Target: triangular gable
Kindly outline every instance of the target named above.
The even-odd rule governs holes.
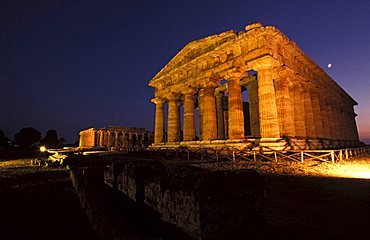
[[[209,36],[189,43],[172,58],[168,64],[159,71],[151,81],[152,81],[170,72],[174,69],[184,64],[193,60],[202,55],[231,40],[232,39],[237,37],[237,31],[232,30],[221,33]]]

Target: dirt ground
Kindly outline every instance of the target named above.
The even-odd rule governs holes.
[[[256,169],[266,178],[266,204],[264,213],[271,226],[276,227],[272,232],[276,233],[276,238],[293,239],[322,239],[320,236],[326,239],[370,239],[370,180],[355,178],[351,175],[354,170],[363,172],[370,171],[370,154],[334,164],[311,161],[302,163],[283,161],[274,162],[266,161],[248,162],[244,161],[221,163],[200,163],[195,165],[199,167],[214,169]],[[80,205],[72,186],[68,171],[64,169],[56,169],[34,166],[30,165],[32,159],[21,159],[17,160],[0,161],[0,204],[1,208],[0,223],[0,239],[95,239],[86,216]]]
[[[361,240],[370,239],[370,152],[363,155],[334,164],[314,161],[300,162],[284,161],[280,160],[276,162],[266,161],[249,162],[245,161],[234,163],[204,164],[195,164],[201,167],[213,169],[255,169],[265,176],[266,182],[266,205],[264,209],[264,214],[271,225],[279,228],[283,238],[287,239],[322,239],[323,234],[327,234],[334,239],[354,239]]]
[[[54,169],[31,166],[31,159],[0,161],[0,239],[8,240],[39,239],[94,239],[94,236],[84,212],[81,207],[72,187],[72,184],[69,177],[69,171],[61,169]]]

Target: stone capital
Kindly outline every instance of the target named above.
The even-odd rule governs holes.
[[[216,98],[222,98],[224,96],[224,92],[220,91],[217,91],[216,89],[215,93],[214,93]]]
[[[225,77],[223,77],[227,80],[239,80],[243,78],[244,77],[248,76],[247,71],[246,73],[246,69],[242,68],[234,68],[226,72]]]
[[[198,89],[193,87],[192,87],[188,86],[190,87],[184,88],[181,92],[181,94],[186,95],[191,95],[196,93]]]
[[[165,101],[165,99],[157,97],[156,97],[152,99],[151,98],[151,102],[152,102],[157,105],[158,104],[163,104]]]
[[[212,88],[212,87],[214,88],[219,85],[218,81],[216,79],[212,78],[205,78],[207,79],[203,79],[202,83],[200,85],[201,88]]]
[[[262,70],[273,70],[274,68],[279,66],[278,61],[279,60],[277,60],[271,56],[268,55],[261,58],[259,58],[248,63],[248,66],[257,71]]]
[[[181,94],[179,93],[175,93],[173,92],[167,95],[167,99],[170,101],[176,101],[180,100]]]

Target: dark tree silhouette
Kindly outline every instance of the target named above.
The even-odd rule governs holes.
[[[45,146],[47,148],[58,148],[59,146],[59,142],[56,130],[48,130],[44,138],[41,140],[41,144]]]
[[[4,132],[1,130],[0,131],[0,149],[7,147],[9,144],[9,138],[5,136]]]
[[[63,147],[66,141],[63,137],[61,137],[58,139],[59,145],[59,147]]]
[[[37,130],[31,127],[27,127],[29,128],[23,128],[19,131],[21,132],[16,133],[14,137],[13,144],[22,147],[29,147],[36,146],[39,144],[41,137],[41,133]]]

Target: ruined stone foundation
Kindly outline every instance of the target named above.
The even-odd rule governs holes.
[[[261,230],[265,222],[261,212],[264,199],[264,180],[258,173],[252,170],[242,170],[234,171],[228,170],[210,171],[191,166],[175,165],[165,165],[157,161],[133,161],[126,160],[114,163],[105,170],[105,183],[117,189],[137,203],[149,207],[158,213],[162,220],[175,226],[196,239],[224,239],[240,235],[251,237]]]

